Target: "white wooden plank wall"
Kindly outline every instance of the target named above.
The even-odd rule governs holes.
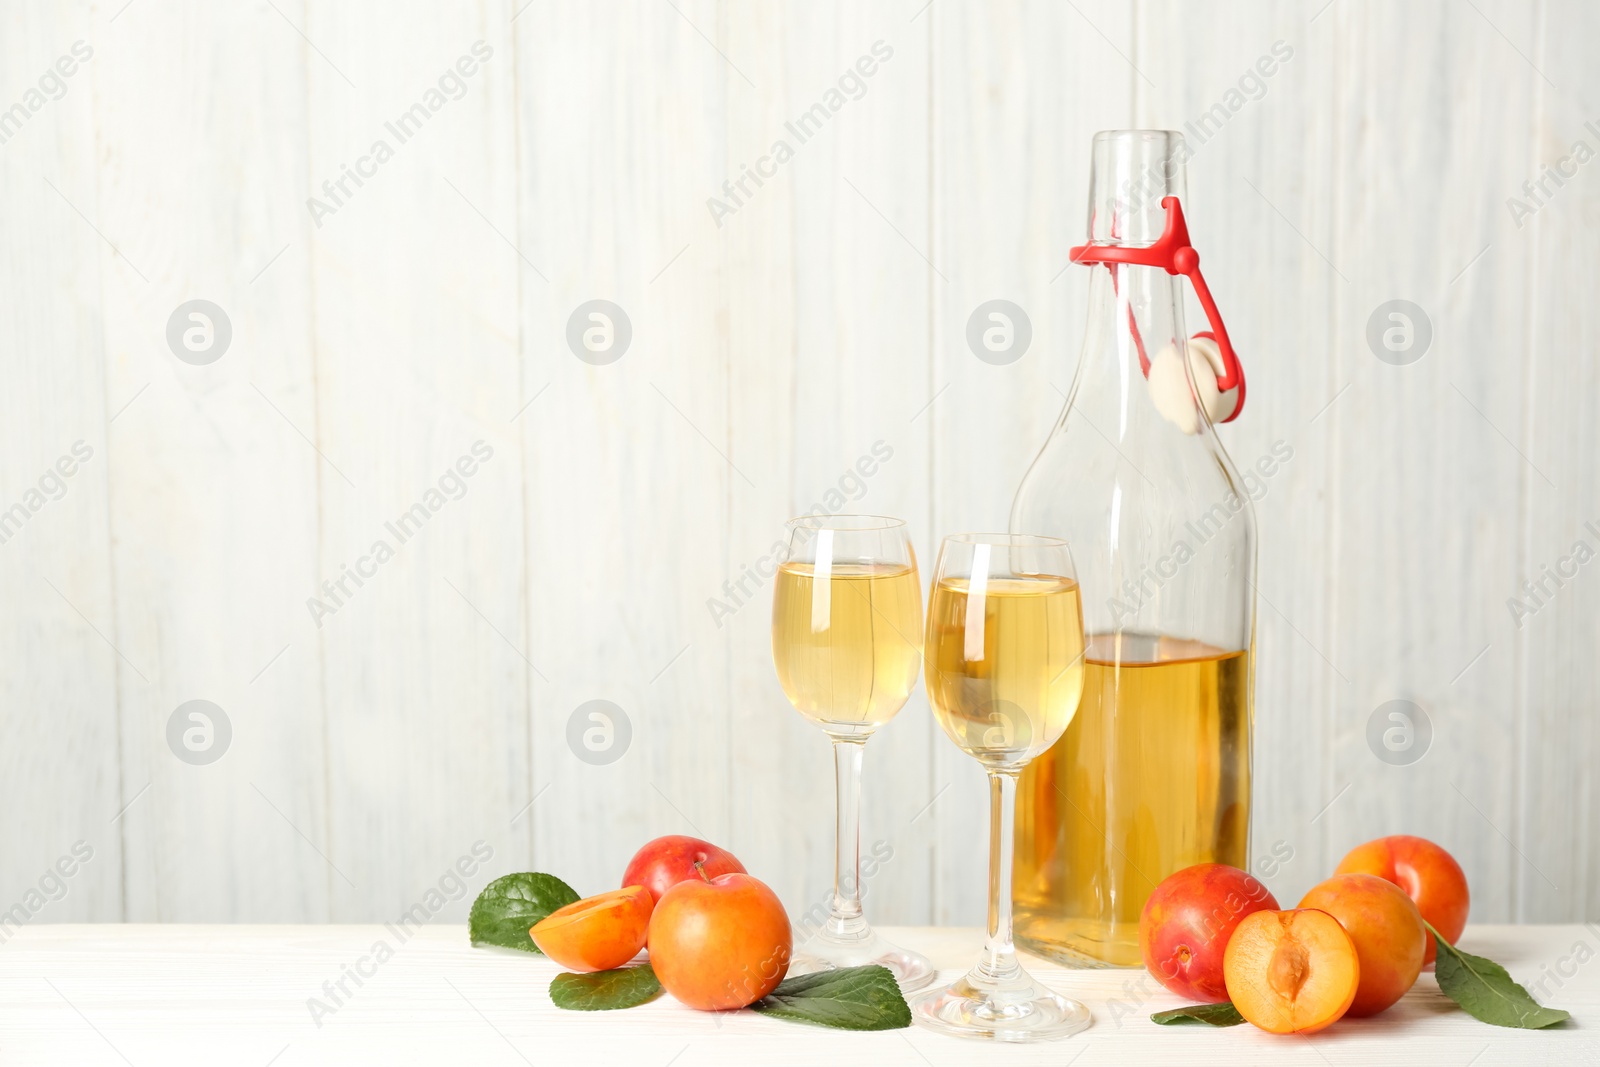
[[[788,708],[769,665],[767,564],[785,518],[820,503],[907,517],[926,572],[943,532],[1004,526],[1014,486],[1060,410],[1083,328],[1086,275],[1065,257],[1083,234],[1090,136],[1104,127],[1205,125],[1189,169],[1191,229],[1251,377],[1247,414],[1221,434],[1241,468],[1281,443],[1294,450],[1260,498],[1255,859],[1280,899],[1294,900],[1356,842],[1392,831],[1434,836],[1467,865],[1477,921],[1562,921],[1600,917],[1595,785],[1600,567],[1562,562],[1580,541],[1600,550],[1600,375],[1592,310],[1600,272],[1600,170],[1586,162],[1534,200],[1521,187],[1583,143],[1600,153],[1596,14],[1579,0],[1446,2],[774,3],[515,1],[407,5],[151,0],[89,4],[17,3],[0,25],[2,125],[0,506],[28,513],[0,546],[2,613],[0,912],[21,903],[34,921],[372,921],[393,917],[446,880],[439,919],[462,919],[468,898],[446,875],[481,840],[494,857],[472,881],[532,865],[598,892],[647,836],[686,831],[724,842],[801,913],[823,897],[831,872],[831,764],[825,739]],[[980,923],[986,824],[980,774],[939,735],[920,691],[866,752],[864,848],[893,853],[866,885],[869,912],[882,923]],[[1031,319],[1031,348],[1006,367],[978,361],[964,340],[972,309],[991,298],[1015,301]],[[1433,342],[1413,364],[1382,363],[1365,340],[1373,309],[1395,298],[1424,308]],[[165,339],[174,308],[199,298],[225,309],[233,339],[214,363],[179,361]],[[1385,764],[1367,744],[1369,717],[1390,699],[1421,706],[1433,736],[1420,761]],[[222,759],[195,766],[170,751],[168,719],[195,698],[221,706],[233,734]],[[578,359],[566,342],[573,310],[598,299],[624,308],[632,338],[616,362]],[[614,705],[612,762],[567,742],[575,710],[591,700]],[[93,855],[60,884],[43,875],[80,840]],[[836,90],[844,102],[800,136],[790,127]],[[81,40],[93,54],[58,81],[46,73]]]

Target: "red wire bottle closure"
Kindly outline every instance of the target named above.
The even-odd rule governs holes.
[[[1071,248],[1070,258],[1073,263],[1107,265],[1108,269],[1117,264],[1158,267],[1173,275],[1182,274],[1190,281],[1206,315],[1211,329],[1194,335],[1211,338],[1217,343],[1224,370],[1217,380],[1219,393],[1238,388],[1238,400],[1231,414],[1222,422],[1230,422],[1238,417],[1244,406],[1246,391],[1244,374],[1214,300],[1200,270],[1198,253],[1190,244],[1185,218],[1178,197],[1169,196],[1160,201],[1166,212],[1165,228],[1160,238],[1148,247],[1088,244]],[[1139,354],[1142,369],[1147,376],[1150,366],[1130,308],[1129,322]]]

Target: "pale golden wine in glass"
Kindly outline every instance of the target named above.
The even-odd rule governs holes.
[[[790,520],[788,552],[775,580],[772,634],[774,663],[785,694],[800,713],[828,733],[834,745],[837,790],[834,886],[828,915],[821,927],[798,943],[790,974],[877,963],[889,969],[907,994],[931,985],[937,974],[927,958],[884,941],[866,922],[860,902],[859,853],[860,772],[866,740],[905,705],[921,668],[921,588],[914,554],[903,521],[882,516],[820,515]]]
[[[968,754],[987,764],[1004,765],[1029,762],[1064,732],[1078,707],[1084,679],[1082,618],[1078,584],[1069,578],[989,578],[982,590],[981,603],[974,601],[971,578],[945,578],[932,588],[928,616],[927,675],[930,701],[946,733]]]
[[[1010,1042],[1046,1040],[1070,1035],[1090,1025],[1088,1009],[1042,986],[1019,965],[1013,944],[1012,907],[1015,806],[1018,778],[1028,763],[1058,741],[1076,713],[1083,687],[1085,643],[1079,587],[1066,541],[1019,534],[962,534],[944,539],[933,578],[925,639],[925,665],[928,694],[936,718],[950,739],[984,766],[989,778],[990,812],[988,932],[980,961],[959,980],[915,1004],[912,1017],[921,1025],[947,1034]]]
[[[821,579],[815,563],[783,563],[776,578],[773,624],[773,652],[780,683],[794,708],[825,730],[867,735],[893,717],[907,700],[921,668],[921,594],[918,572],[912,565],[865,563],[833,564]]]

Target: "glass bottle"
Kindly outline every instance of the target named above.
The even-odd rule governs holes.
[[[1011,529],[1066,538],[1077,561],[1088,637],[1083,702],[1064,736],[1025,771],[1019,789],[1014,890],[1016,941],[1037,954],[1075,965],[1137,966],[1141,961],[1137,924],[1145,901],[1162,878],[1193,863],[1218,862],[1248,868],[1256,531],[1248,492],[1212,426],[1243,404],[1243,379],[1205,285],[1182,218],[1187,152],[1181,134],[1170,131],[1100,132],[1093,141],[1088,244],[1072,253],[1091,273],[1087,332],[1067,405],[1014,498]],[[1191,278],[1216,334],[1185,335],[1180,273]]]

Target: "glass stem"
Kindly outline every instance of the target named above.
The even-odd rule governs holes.
[[[987,979],[1004,982],[1020,973],[1013,942],[1012,887],[1013,878],[1015,802],[1018,772],[1014,770],[992,769],[988,772],[990,791],[990,849],[988,927],[986,942],[978,970]]]
[[[859,860],[860,777],[865,740],[835,738],[833,742],[836,768],[837,803],[836,812],[836,861],[832,906],[826,934],[835,939],[860,939],[867,930],[860,902]]]

